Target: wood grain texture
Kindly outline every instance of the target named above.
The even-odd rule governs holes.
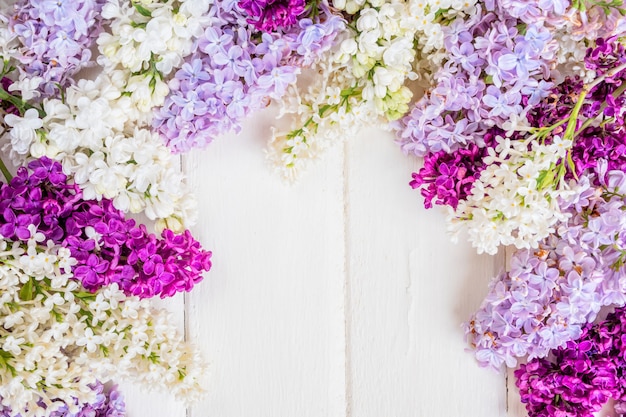
[[[189,338],[200,345],[212,362],[210,380],[207,386],[209,393],[205,401],[191,409],[190,416],[249,417],[304,417],[343,416],[345,412],[345,394],[343,282],[344,271],[343,184],[343,156],[341,147],[335,148],[296,185],[287,185],[268,168],[263,153],[271,117],[253,119],[239,137],[221,138],[205,152],[196,152],[186,157],[185,168],[199,200],[201,217],[195,232],[205,245],[214,249],[214,267],[204,282],[186,298]]]
[[[422,197],[408,186],[411,173],[419,167],[420,160],[403,156],[388,132],[373,130],[331,150],[294,185],[286,185],[268,166],[262,153],[273,121],[271,112],[266,112],[249,121],[241,135],[218,139],[206,150],[185,155],[183,167],[199,201],[199,222],[192,232],[213,253],[214,268],[193,292],[168,303],[191,341],[199,344],[212,366],[206,380],[207,398],[187,411],[166,395],[148,395],[126,386],[130,417],[412,417],[449,415],[467,417],[522,417],[526,416],[511,378],[508,388],[506,375],[479,368],[465,349],[461,324],[477,308],[487,291],[487,282],[504,265],[504,257],[477,256],[467,243],[452,244],[446,234],[443,210],[424,210]]]
[[[423,210],[421,196],[407,185],[418,161],[402,157],[390,134],[373,130],[348,143],[348,200],[349,307],[351,319],[349,337],[350,353],[351,415],[357,417],[393,416],[398,417],[448,415],[470,417],[498,417],[506,414],[506,389],[504,376],[480,369],[465,351],[461,324],[479,304],[485,294],[488,280],[495,273],[497,258],[479,256],[466,244],[452,245],[445,231],[444,216],[440,210]]]

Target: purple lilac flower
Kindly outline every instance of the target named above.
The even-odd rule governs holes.
[[[298,17],[304,13],[306,8],[306,4],[305,0],[240,0],[238,6],[251,18],[248,20],[258,31],[265,32],[273,32],[280,28],[288,28],[296,24]]]
[[[578,176],[587,170],[596,169],[599,160],[607,161],[609,170],[619,170],[626,171],[626,96],[623,92],[623,86],[626,81],[626,70],[616,72],[595,87],[587,95],[581,111],[582,117],[596,118],[602,109],[603,122],[592,124],[578,131],[572,152],[572,157]],[[566,118],[574,107],[583,88],[582,80],[575,78],[569,78],[550,91],[547,99],[540,102],[528,114],[528,121],[533,127],[551,126]],[[586,67],[597,72],[598,76],[602,75],[626,62],[626,50],[622,44],[614,39],[597,39],[595,47],[589,48],[585,60]],[[582,121],[578,121],[578,127],[582,128]]]
[[[583,327],[579,341],[568,341],[564,346],[552,351],[548,359],[534,358],[515,371],[516,384],[520,391],[521,401],[525,404],[530,417],[592,417],[611,398],[616,399],[615,410],[618,414],[623,415],[626,393],[626,346],[623,334],[626,330],[626,308],[617,308],[614,312],[608,315],[606,319],[596,325],[588,324]]]
[[[64,404],[61,408],[51,413],[49,417],[124,417],[126,414],[126,408],[123,396],[118,390],[116,385],[106,389],[102,383],[97,382],[90,387],[95,393],[95,401],[92,403],[79,404],[76,399],[74,404],[79,408],[77,412],[70,412],[68,406]],[[21,414],[0,405],[0,417],[21,417]],[[42,408],[46,405],[41,404]]]
[[[282,97],[289,85],[294,83],[301,67],[308,65],[331,47],[334,39],[343,28],[345,23],[341,17],[333,15],[328,7],[322,2],[314,12],[315,18],[306,17],[304,0],[274,0],[229,2],[222,0],[214,3],[219,18],[198,40],[196,52],[187,58],[186,63],[169,83],[170,93],[162,107],[156,111],[153,125],[164,137],[168,146],[175,152],[184,152],[194,147],[203,147],[222,133],[241,130],[241,120],[250,113],[268,105],[270,99]]]
[[[483,103],[487,106],[489,118],[496,118],[507,119],[512,114],[519,114],[521,111],[521,107],[519,104],[521,101],[521,94],[516,91],[507,91],[503,93],[500,89],[492,85],[486,88],[485,94],[482,99]]]
[[[170,230],[164,230],[159,238],[148,231],[144,225],[136,225],[134,220],[125,218],[122,212],[114,208],[110,199],[84,201],[79,186],[69,183],[59,164],[44,157],[29,164],[27,168],[21,167],[10,183],[0,185],[0,233],[5,239],[26,240],[30,237],[29,225],[33,223],[46,238],[67,247],[78,262],[73,271],[75,278],[80,280],[86,289],[93,290],[115,282],[127,293],[145,298],[159,295],[164,298],[181,291],[190,291],[202,278],[202,273],[211,269],[211,252],[203,250],[188,230],[181,234],[175,234]]]
[[[106,0],[75,0],[71,1],[41,0],[26,1],[20,0],[15,6],[15,13],[10,22],[11,28],[17,35],[23,46],[20,48],[18,58],[23,66],[23,71],[29,76],[39,76],[43,78],[42,89],[50,94],[56,88],[55,84],[66,85],[71,82],[71,77],[90,63],[91,57],[90,49],[101,30],[101,9]]]
[[[483,161],[488,152],[495,144],[495,138],[499,131],[495,128],[485,134],[485,141],[489,144],[481,149],[471,142],[466,148],[460,148],[450,153],[443,151],[429,153],[424,156],[424,166],[416,173],[412,174],[413,179],[410,183],[412,188],[419,188],[424,200],[424,208],[431,208],[433,204],[447,205],[456,210],[459,200],[464,200],[470,193],[474,181],[480,176],[480,172],[486,167]]]

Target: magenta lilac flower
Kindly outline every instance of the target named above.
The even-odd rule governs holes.
[[[0,234],[7,239],[26,240],[30,237],[29,225],[34,224],[46,238],[67,247],[78,262],[73,271],[74,275],[90,291],[115,282],[127,293],[145,298],[157,295],[167,297],[181,291],[190,291],[202,278],[202,274],[211,268],[211,252],[204,250],[188,230],[179,235],[165,229],[160,238],[148,231],[144,225],[137,225],[134,220],[125,218],[122,212],[114,208],[112,201],[107,199],[85,201],[78,186],[69,182],[58,162],[54,162],[44,157],[29,163],[28,169],[21,167],[9,184],[3,184],[0,188]]]
[[[444,151],[430,152],[424,155],[424,166],[416,173],[412,173],[413,179],[410,183],[412,188],[419,188],[424,200],[424,208],[431,208],[433,203],[440,205],[448,205],[456,210],[459,200],[465,199],[469,194],[473,184],[485,167],[483,159],[487,154],[489,149],[495,145],[495,136],[501,132],[496,127],[485,134],[485,141],[487,146],[481,148],[471,142],[466,148],[460,148],[450,153]]]
[[[252,23],[257,30],[263,32],[273,32],[280,28],[288,28],[296,24],[299,17],[305,12],[306,6],[305,0],[239,0],[238,6],[250,16],[249,22]]]
[[[587,324],[582,328],[580,340],[567,342],[563,347],[553,350],[549,359],[533,359],[515,371],[516,384],[520,391],[521,399],[525,405],[530,417],[593,417],[610,398],[616,400],[615,410],[619,415],[623,414],[626,397],[626,344],[623,336],[626,331],[626,309],[618,308],[603,321],[595,325]]]

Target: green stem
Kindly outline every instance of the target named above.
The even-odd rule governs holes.
[[[0,86],[0,101],[7,101],[14,105],[20,113],[20,115],[24,115],[24,114],[28,109],[35,108],[38,112],[41,118],[45,117],[45,113],[44,111],[33,106],[27,103],[20,98],[12,95],[5,90]]]
[[[583,87],[577,102],[572,111],[569,117],[567,127],[564,136],[565,139],[569,138],[573,139],[576,128],[577,121],[579,113],[584,103],[584,100],[591,90],[606,79],[607,77],[611,77],[616,74],[626,69],[626,63],[625,63],[608,71],[604,74],[596,79],[591,83]],[[619,89],[615,91],[618,93]],[[620,89],[624,86],[622,85]]]
[[[620,72],[626,69],[626,63],[624,63],[608,71],[603,75],[594,80],[593,82],[586,86],[586,90],[589,91],[595,87],[595,86],[604,81],[607,77],[611,77]]]
[[[617,99],[619,97],[626,91],[626,83],[623,82],[613,93],[613,97]],[[604,103],[604,107],[601,109],[603,110],[605,106],[606,108],[606,103]]]
[[[563,136],[564,139],[573,138],[576,128],[579,113],[584,103],[584,100],[591,88],[586,87],[582,90],[580,94],[577,102],[569,116],[567,126],[565,132]]]
[[[7,182],[10,182],[13,177],[9,171],[8,170],[2,159],[0,159],[0,170],[5,178]]]
[[[592,124],[595,118],[591,118],[586,120],[580,128],[574,133],[573,138],[577,136],[588,127]],[[623,94],[626,90],[626,83],[622,83],[613,93],[613,97],[617,98]],[[604,110],[607,106],[607,102],[605,100],[598,111],[598,116],[602,114]],[[618,68],[622,67],[626,68],[623,64],[622,66],[615,68],[618,70],[612,72],[616,72],[622,71]],[[587,87],[586,90],[588,91],[593,87]],[[598,85],[594,81],[593,86]]]

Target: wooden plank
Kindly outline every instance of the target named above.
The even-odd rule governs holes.
[[[441,209],[423,210],[421,195],[408,186],[412,172],[418,168],[418,159],[404,157],[393,141],[392,134],[371,130],[350,141],[347,148],[348,276],[349,296],[347,310],[351,319],[347,343],[351,354],[349,364],[350,415],[355,417],[406,416],[430,416],[442,414],[469,417],[500,417],[506,414],[506,388],[504,375],[479,368],[468,353],[464,352],[465,345],[461,325],[478,306],[487,291],[487,283],[501,265],[502,257],[477,256],[467,243],[451,244],[445,232],[444,214]]]
[[[344,249],[343,204],[343,149],[339,146],[329,152],[322,161],[305,173],[299,184],[286,185],[268,166],[263,153],[266,139],[270,137],[271,116],[266,113],[251,120],[239,137],[220,138],[205,151],[192,153],[185,157],[184,167],[199,200],[201,218],[195,232],[204,244],[214,251],[214,267],[203,282],[187,298],[187,323],[190,339],[199,343],[212,363],[207,388],[209,393],[204,401],[191,409],[189,415],[195,417],[287,416],[314,417],[345,415],[344,316],[343,303]]]

